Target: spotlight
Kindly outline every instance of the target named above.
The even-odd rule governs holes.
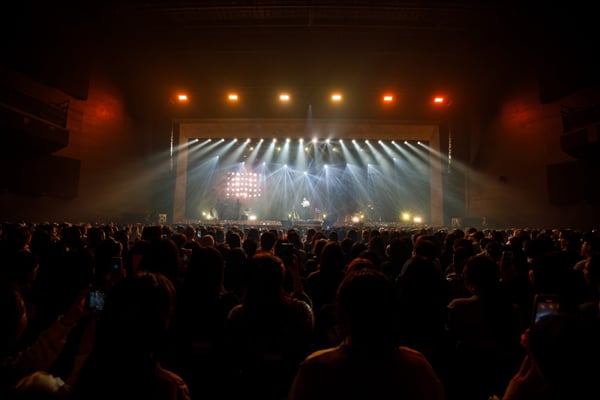
[[[450,106],[450,101],[446,96],[442,95],[438,95],[433,97],[432,102],[435,106]]]
[[[187,103],[189,100],[189,98],[187,94],[183,93],[180,93],[176,95],[176,101],[181,104]]]

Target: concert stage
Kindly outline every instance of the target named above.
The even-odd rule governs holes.
[[[226,219],[222,220],[213,219],[215,220],[188,221],[188,223],[195,225],[230,227],[236,226],[243,229],[250,228],[272,228],[279,229],[295,227],[304,228],[310,227],[319,229],[324,227],[324,221],[319,219],[303,220],[250,220],[246,219],[230,220]]]
[[[216,226],[228,229],[232,227],[236,227],[241,229],[258,228],[259,230],[272,229],[284,230],[292,228],[297,228],[302,231],[312,227],[318,231],[345,228],[359,228],[391,230],[404,230],[413,231],[416,229],[422,229],[427,227],[422,224],[405,224],[389,221],[384,222],[380,221],[363,221],[356,223],[341,221],[330,222],[319,219],[299,220],[250,220],[246,219],[232,220],[219,220],[216,219],[212,220],[188,221],[185,223],[197,226]]]

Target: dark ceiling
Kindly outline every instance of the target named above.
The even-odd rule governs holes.
[[[581,21],[587,10],[541,9],[526,8],[521,2],[473,1],[438,2],[364,1],[159,1],[143,2],[86,3],[70,8],[23,2],[10,14],[4,13],[4,64],[51,80],[53,74],[76,97],[87,97],[86,72],[95,65],[106,65],[126,89],[133,104],[141,109],[159,104],[175,90],[189,89],[205,108],[226,90],[235,88],[257,103],[282,87],[294,91],[303,102],[313,104],[331,89],[342,89],[352,98],[365,98],[385,89],[396,91],[407,104],[422,104],[435,92],[445,92],[461,104],[482,99],[489,91],[498,92],[520,73],[542,68],[549,53],[555,58],[564,49],[584,47],[577,41],[594,29]],[[355,111],[363,106],[355,103]],[[68,72],[71,82],[63,76]]]

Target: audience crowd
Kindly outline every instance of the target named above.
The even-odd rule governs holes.
[[[261,398],[271,400],[328,399],[392,399],[503,400],[600,398],[600,286],[600,232],[569,229],[398,228],[351,226],[340,228],[200,225],[134,225],[4,222],[0,226],[0,399],[148,399],[165,400]]]

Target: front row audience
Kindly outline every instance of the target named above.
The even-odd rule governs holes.
[[[444,398],[444,388],[433,368],[422,353],[405,346],[398,346],[394,333],[394,288],[391,280],[383,273],[373,268],[362,268],[349,273],[340,284],[336,300],[336,314],[342,342],[337,346],[317,351],[307,357],[302,364],[291,388],[289,400],[348,399],[425,399],[436,400]]]
[[[294,227],[287,232],[231,229],[227,232],[187,227],[174,231],[155,225],[126,240],[128,232],[106,226],[89,229],[89,237],[75,225],[56,229],[32,231],[26,226],[9,226],[0,234],[0,399],[35,400],[145,399],[169,400],[262,398],[268,400],[349,399],[542,400],[600,398],[600,258],[587,243],[595,243],[598,232],[587,232],[581,254],[562,246],[564,237],[576,238],[574,232],[515,230],[510,233],[454,230],[450,232],[355,230],[328,232],[308,231],[304,238]],[[561,307],[536,321],[532,314],[535,295],[554,295]],[[113,257],[122,258],[122,268],[113,271]]]

